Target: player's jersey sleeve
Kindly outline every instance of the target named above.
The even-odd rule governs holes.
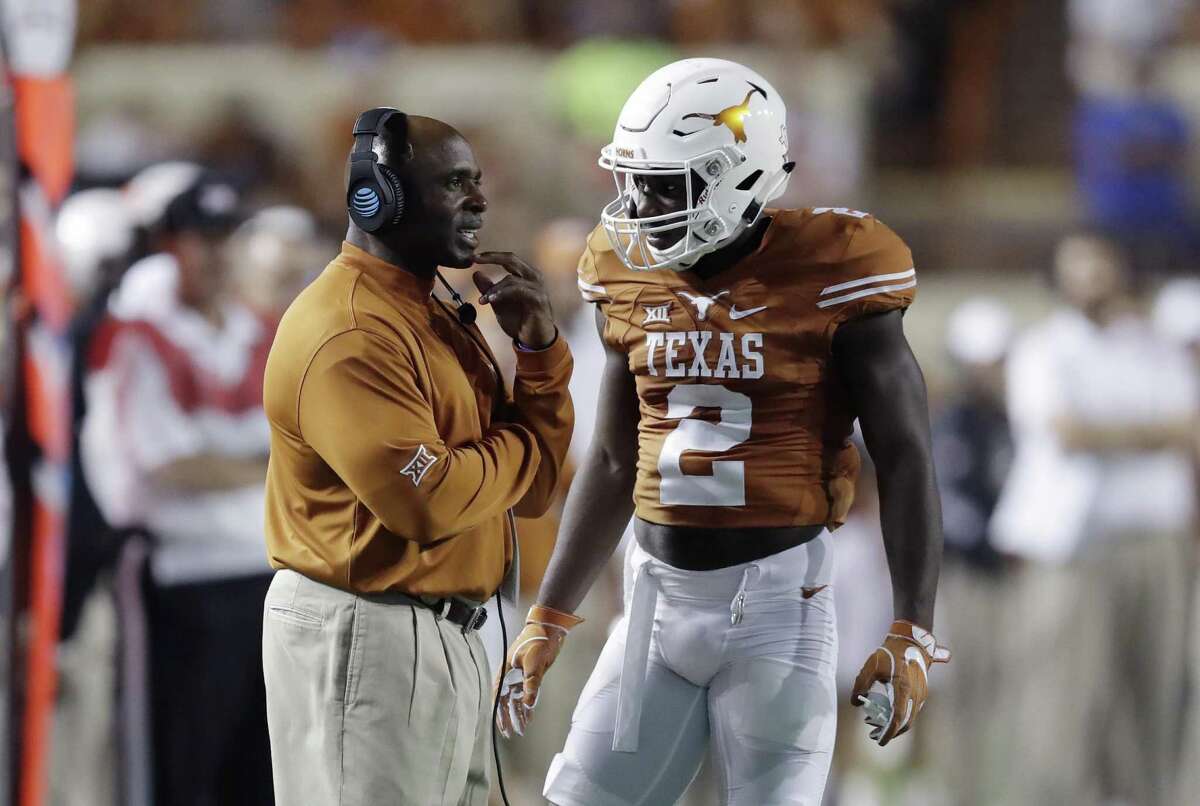
[[[612,252],[607,237],[602,228],[598,226],[589,236],[577,267],[578,285],[581,295],[585,301],[599,305],[603,312],[613,298],[602,280],[600,266],[604,255]]]
[[[840,258],[830,262],[822,273],[820,287],[816,289],[815,305],[820,312],[831,318],[835,325],[863,316],[908,308],[915,298],[917,277],[911,253],[907,246],[891,229],[871,216],[859,214],[863,217],[845,216],[851,220],[844,227],[845,247]]]

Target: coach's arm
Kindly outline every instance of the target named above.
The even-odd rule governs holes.
[[[520,424],[493,424],[478,441],[449,445],[440,436],[433,410],[433,380],[425,376],[421,358],[368,331],[354,330],[338,335],[324,345],[309,365],[300,394],[298,419],[301,435],[391,533],[421,543],[433,542],[467,530],[501,515],[520,501],[533,483],[543,456],[536,437],[530,429]]]

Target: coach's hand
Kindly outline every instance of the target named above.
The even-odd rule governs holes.
[[[498,322],[504,332],[523,346],[536,350],[548,347],[557,336],[549,298],[541,271],[510,252],[482,252],[473,257],[475,264],[488,264],[501,266],[509,275],[495,283],[480,271],[474,272],[473,279],[481,295],[478,302],[483,305],[492,305]]]
[[[553,663],[569,630],[583,621],[582,618],[537,604],[530,608],[523,630],[513,642],[508,658],[509,671],[498,681],[497,692],[499,702],[496,712],[497,727],[505,738],[510,738],[513,732],[522,735],[532,716],[544,674]]]
[[[858,674],[851,696],[851,705],[865,707],[867,723],[874,728],[870,736],[882,746],[909,729],[922,708],[928,696],[928,669],[934,663],[947,663],[951,656],[948,648],[940,646],[930,632],[907,621],[899,620],[893,622],[883,645],[870,656]],[[874,684],[882,685],[883,693],[870,691]]]

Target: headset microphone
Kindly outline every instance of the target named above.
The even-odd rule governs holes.
[[[436,276],[449,292],[454,303],[457,307],[455,312],[460,323],[467,326],[475,323],[477,316],[477,312],[474,306],[470,303],[465,301],[461,296],[444,278],[440,273],[435,271]]]

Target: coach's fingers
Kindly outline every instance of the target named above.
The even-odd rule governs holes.
[[[478,300],[480,304],[485,305],[493,304],[498,300],[506,299],[511,292],[513,283],[525,282],[511,275],[507,275],[500,280],[495,282],[485,277],[489,284],[485,291],[481,289],[481,295]],[[479,288],[479,282],[475,283]]]
[[[482,271],[475,271],[472,275],[472,279],[477,289],[482,296],[486,294],[497,284],[492,280]]]
[[[509,252],[482,252],[474,255],[472,259],[475,264],[496,265],[502,267],[512,275],[533,281],[541,281],[541,272],[513,253]]]
[[[492,286],[485,295],[490,303],[503,302],[522,299],[536,299],[544,293],[537,285],[530,281],[512,276],[508,276]]]

